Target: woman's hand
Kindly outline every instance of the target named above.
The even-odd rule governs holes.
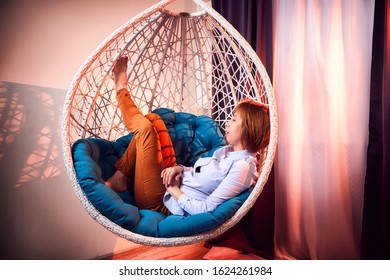
[[[179,165],[176,166],[167,168],[166,168],[162,171],[161,176],[162,180],[163,178],[163,183],[166,188],[172,186],[180,187],[181,179],[183,175],[183,167]]]

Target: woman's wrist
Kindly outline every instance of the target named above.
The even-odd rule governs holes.
[[[175,200],[178,200],[183,193],[178,186],[169,186],[167,189],[168,192],[172,195]]]

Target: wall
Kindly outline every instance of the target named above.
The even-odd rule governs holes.
[[[133,244],[114,235],[95,222],[83,209],[73,192],[63,164],[59,132],[61,112],[67,88],[78,69],[91,52],[112,32],[129,19],[159,1],[155,0],[117,0],[109,1],[97,0],[93,1],[81,0],[58,1],[40,0],[15,0],[0,4],[0,85],[0,172],[1,176],[0,195],[1,212],[0,217],[2,245],[0,251],[0,259],[89,259],[112,252],[132,248]],[[194,2],[181,0],[169,5],[173,11],[190,11],[194,9]]]
[[[0,80],[28,84],[57,88],[66,89],[78,69],[91,52],[110,34],[125,22],[145,9],[159,2],[158,0],[115,0],[111,1],[97,0],[93,1],[85,0],[52,1],[47,0],[15,0],[11,1],[2,1],[0,5],[0,33],[1,37],[0,50]],[[174,11],[186,10],[190,11],[196,9],[196,5],[190,0],[178,0],[167,6]]]

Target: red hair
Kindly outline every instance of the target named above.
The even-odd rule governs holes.
[[[269,110],[267,105],[260,103],[250,99],[246,99],[239,102],[239,103],[234,110],[233,113],[239,113],[242,120],[242,142],[245,149],[252,153],[255,153],[268,146],[270,137],[270,123]]]

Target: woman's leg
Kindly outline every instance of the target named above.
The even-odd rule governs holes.
[[[137,203],[138,207],[168,213],[162,201],[163,196],[166,190],[162,182],[161,173],[164,166],[160,143],[158,139],[156,131],[153,125],[141,112],[133,102],[126,88],[123,88],[126,79],[127,59],[121,58],[114,67],[114,74],[116,81],[116,85],[118,89],[117,94],[118,104],[122,113],[123,119],[126,126],[134,135],[132,142],[136,144],[130,143],[129,147],[125,153],[124,157],[121,158],[116,165],[121,172],[124,172],[122,177],[127,175],[134,165],[135,160],[134,191],[135,199]],[[131,162],[126,162],[127,158]]]
[[[110,178],[106,183],[108,185],[117,191],[121,192],[127,190],[127,178],[134,178],[135,167],[136,157],[136,143],[135,139],[132,139],[129,144],[125,152],[122,156],[114,165],[119,172]],[[152,123],[154,127],[157,132],[158,139],[160,143],[163,160],[163,168],[171,167],[176,166],[176,159],[174,150],[169,133],[163,121],[159,115],[152,113],[145,116]]]
[[[128,178],[134,178],[135,174],[136,149],[136,142],[133,138],[130,142],[127,148],[122,156],[113,166],[118,170],[104,183],[109,187],[118,192],[123,192],[127,190],[127,186]]]
[[[131,98],[127,89],[127,78],[126,74],[127,68],[127,57],[122,57],[116,63],[113,70],[115,82],[115,86],[117,90],[117,97],[123,95],[127,98],[122,98],[118,99],[120,108],[122,113],[125,124],[130,131],[131,122],[134,115],[142,114],[138,107],[134,103]],[[174,166],[176,165],[176,159],[174,150],[169,133],[163,121],[159,115],[152,113],[146,115],[146,118],[152,123],[158,134],[158,139],[161,144],[162,153],[164,164],[164,168]],[[131,154],[136,154],[133,152],[135,145],[133,145],[133,149],[129,150],[130,155],[127,156],[128,159],[133,159],[135,157]],[[135,160],[130,160],[129,163],[133,163]],[[129,172],[125,172],[125,174],[129,175]],[[127,168],[130,170],[133,168]]]

